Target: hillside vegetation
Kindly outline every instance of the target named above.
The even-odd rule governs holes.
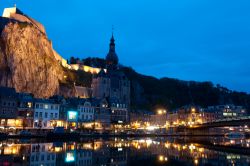
[[[219,85],[215,85],[211,82],[206,82],[184,81],[170,78],[166,78],[156,79],[158,78],[143,75],[136,72],[131,68],[124,67],[123,69],[131,81],[131,86],[132,108],[137,109],[148,109],[153,110],[157,107],[163,106],[171,110],[185,105],[192,104],[198,105],[203,107],[212,106],[210,105],[228,104],[241,105],[249,109],[250,107],[250,95],[246,93],[242,92],[231,91],[226,88]]]

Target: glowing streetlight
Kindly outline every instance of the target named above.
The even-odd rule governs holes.
[[[191,109],[192,113],[195,113],[196,112],[195,108],[193,108]]]
[[[159,115],[166,114],[168,112],[164,109],[160,109],[158,110],[157,111],[158,116]]]
[[[162,116],[163,112],[162,110],[158,110],[157,112],[160,116],[161,114]]]

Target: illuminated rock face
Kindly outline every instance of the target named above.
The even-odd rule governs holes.
[[[38,28],[31,24],[26,22],[21,22],[16,20],[12,20],[0,17],[0,26],[1,24],[0,33],[1,37],[0,38],[0,86],[6,86],[15,88],[17,92],[26,92],[33,93],[37,97],[49,97],[53,95],[58,93],[59,89],[59,80],[63,80],[63,70],[56,59],[54,55],[52,46],[45,33],[41,32]]]

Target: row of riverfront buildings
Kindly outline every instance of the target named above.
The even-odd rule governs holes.
[[[97,129],[109,129],[113,126],[118,125],[123,125],[127,124],[129,120],[128,111],[128,107],[127,103],[117,100],[109,98],[104,98],[100,99],[94,98],[85,99],[77,98],[65,98],[58,96],[51,97],[50,99],[44,99],[34,98],[32,94],[24,93],[16,93],[15,89],[12,88],[0,87],[0,128],[3,130],[28,129],[52,129],[55,127],[63,127],[67,129]]]
[[[223,120],[225,119],[230,120],[237,119],[239,118],[248,116],[248,114],[246,110],[243,106],[237,106],[230,104],[226,104],[228,105],[221,105],[211,106],[204,108],[199,106],[191,105],[187,105],[171,111],[160,109],[155,113],[142,111],[138,113],[131,113],[130,116],[131,127],[134,128],[143,128],[149,126],[156,126],[161,127],[163,126],[167,128],[169,127],[188,126],[193,126],[205,123],[211,123],[219,120]]]
[[[147,112],[129,112],[127,103],[107,97],[101,99],[95,98],[90,98],[86,99],[80,98],[64,98],[60,96],[55,96],[48,99],[44,99],[34,98],[31,94],[23,93],[16,93],[14,88],[0,87],[0,128],[4,130],[15,129],[52,129],[55,127],[63,127],[66,129],[82,129],[107,130],[113,129],[117,127],[128,127],[131,129],[147,129],[147,127],[157,126],[162,128],[184,126],[190,126],[204,123],[208,123],[223,119],[236,119],[242,117],[248,116],[247,112],[242,106],[226,105],[211,106],[206,108],[204,108],[192,105],[184,106],[171,112],[164,110],[158,111],[157,113]]]

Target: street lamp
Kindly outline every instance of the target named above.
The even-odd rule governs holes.
[[[162,110],[158,110],[157,112],[160,116],[161,114],[162,116],[163,112]]]
[[[191,109],[192,113],[195,113],[196,112],[195,108],[193,108]]]
[[[168,112],[164,109],[160,109],[158,110],[157,111],[158,116],[159,115],[166,114]]]

